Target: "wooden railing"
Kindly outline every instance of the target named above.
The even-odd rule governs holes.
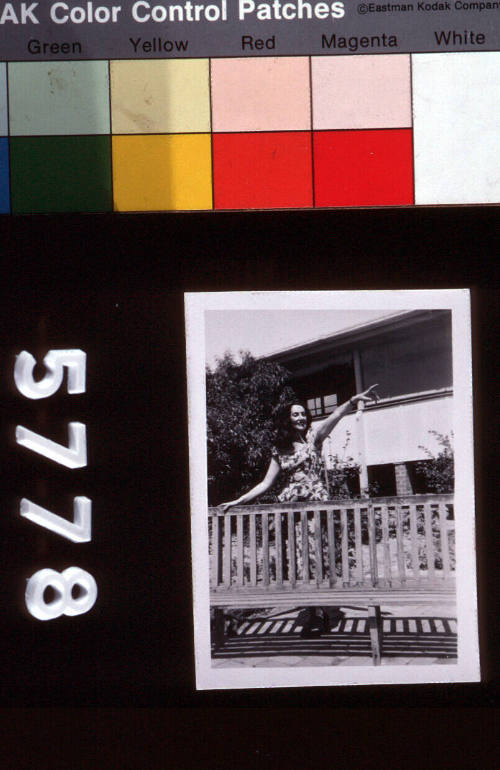
[[[209,534],[211,569],[210,584],[213,604],[220,606],[236,596],[262,600],[266,594],[293,594],[306,593],[326,601],[330,595],[349,591],[360,594],[398,594],[427,591],[446,594],[454,592],[455,546],[452,495],[414,495],[416,496],[233,507],[225,514],[218,508],[209,508]]]

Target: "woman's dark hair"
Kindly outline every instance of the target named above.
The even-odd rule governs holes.
[[[311,415],[306,405],[298,399],[294,399],[278,405],[275,411],[274,419],[277,427],[276,442],[277,449],[285,450],[291,448],[296,434],[295,430],[292,426],[290,418],[291,407],[295,405],[301,406],[305,410],[306,418],[306,431],[310,427],[312,419]]]

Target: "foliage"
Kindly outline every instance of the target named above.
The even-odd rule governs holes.
[[[336,498],[348,499],[359,496],[359,467],[351,457],[343,461],[336,455],[330,458],[334,465],[327,470],[329,497]]]
[[[351,437],[350,431],[346,431],[346,439],[342,449],[342,458],[337,454],[328,456],[327,483],[330,497],[335,498],[349,499],[355,497],[359,497],[359,473],[360,467],[350,455],[346,457],[346,453]]]
[[[435,455],[426,448],[421,446],[419,448],[423,450],[429,459],[416,463],[416,473],[425,480],[426,486],[429,492],[442,493],[453,493],[454,489],[454,453],[452,445],[453,433],[450,436],[441,434],[436,431],[428,431],[437,438],[436,439],[442,449]]]
[[[275,438],[273,411],[276,405],[296,396],[289,384],[290,375],[286,369],[277,363],[257,360],[249,352],[240,352],[241,363],[237,363],[229,352],[219,359],[214,370],[206,369],[207,417],[208,491],[210,505],[217,505],[221,502],[234,499],[262,479],[271,457],[271,449]]]

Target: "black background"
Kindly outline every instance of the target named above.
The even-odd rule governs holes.
[[[41,745],[37,763],[24,765],[23,748],[44,735],[41,713],[71,752],[72,716],[92,713],[113,746],[110,763],[76,752],[72,767],[222,767],[224,759],[198,738],[205,732],[232,752],[234,764],[259,767],[310,766],[314,754],[333,765],[347,759],[352,767],[400,767],[400,761],[388,762],[376,763],[377,755],[351,730],[367,712],[391,730],[391,710],[412,707],[428,730],[435,726],[426,709],[439,707],[443,725],[460,706],[485,729],[497,699],[498,667],[494,650],[498,643],[495,485],[497,474],[495,409],[497,397],[496,359],[498,207],[454,207],[446,208],[288,213],[13,217],[0,220],[1,269],[0,340],[1,427],[1,592],[0,705],[11,709],[16,761],[5,766],[44,766]],[[194,678],[188,479],[187,412],[183,291],[261,289],[449,288],[472,288],[479,592],[483,683],[475,684],[287,689],[196,693]],[[23,596],[26,578],[44,565],[59,570],[74,564],[90,571],[97,580],[100,597],[89,614],[44,623],[27,614]],[[40,359],[50,348],[83,348],[87,353],[87,393],[80,395],[57,394],[45,400],[29,401],[15,391],[12,376],[15,355],[25,348]],[[19,517],[19,499],[24,496],[69,517],[74,494],[85,494],[93,500],[93,542],[75,545]],[[19,423],[65,444],[69,419],[87,424],[88,468],[69,471],[14,444],[14,429]],[[130,733],[145,737],[143,753],[118,760],[120,737]],[[478,740],[473,754],[459,751],[465,767],[488,767],[487,742]],[[447,729],[449,766],[460,743],[457,721]],[[283,765],[291,742],[312,719],[316,726]],[[241,724],[252,725],[252,738],[243,754],[238,751]],[[338,729],[325,738],[329,712]],[[166,751],[163,760],[152,759],[157,743]],[[82,743],[89,751],[96,743],[86,732]],[[375,727],[371,744],[382,749]],[[405,751],[407,767],[417,757]],[[282,719],[296,728],[283,731]]]

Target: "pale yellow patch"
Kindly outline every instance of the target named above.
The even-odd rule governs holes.
[[[209,65],[208,59],[179,59],[181,60],[127,61],[112,61],[110,69],[111,73],[111,98],[112,132],[121,134],[207,132],[211,130],[210,120]]]

